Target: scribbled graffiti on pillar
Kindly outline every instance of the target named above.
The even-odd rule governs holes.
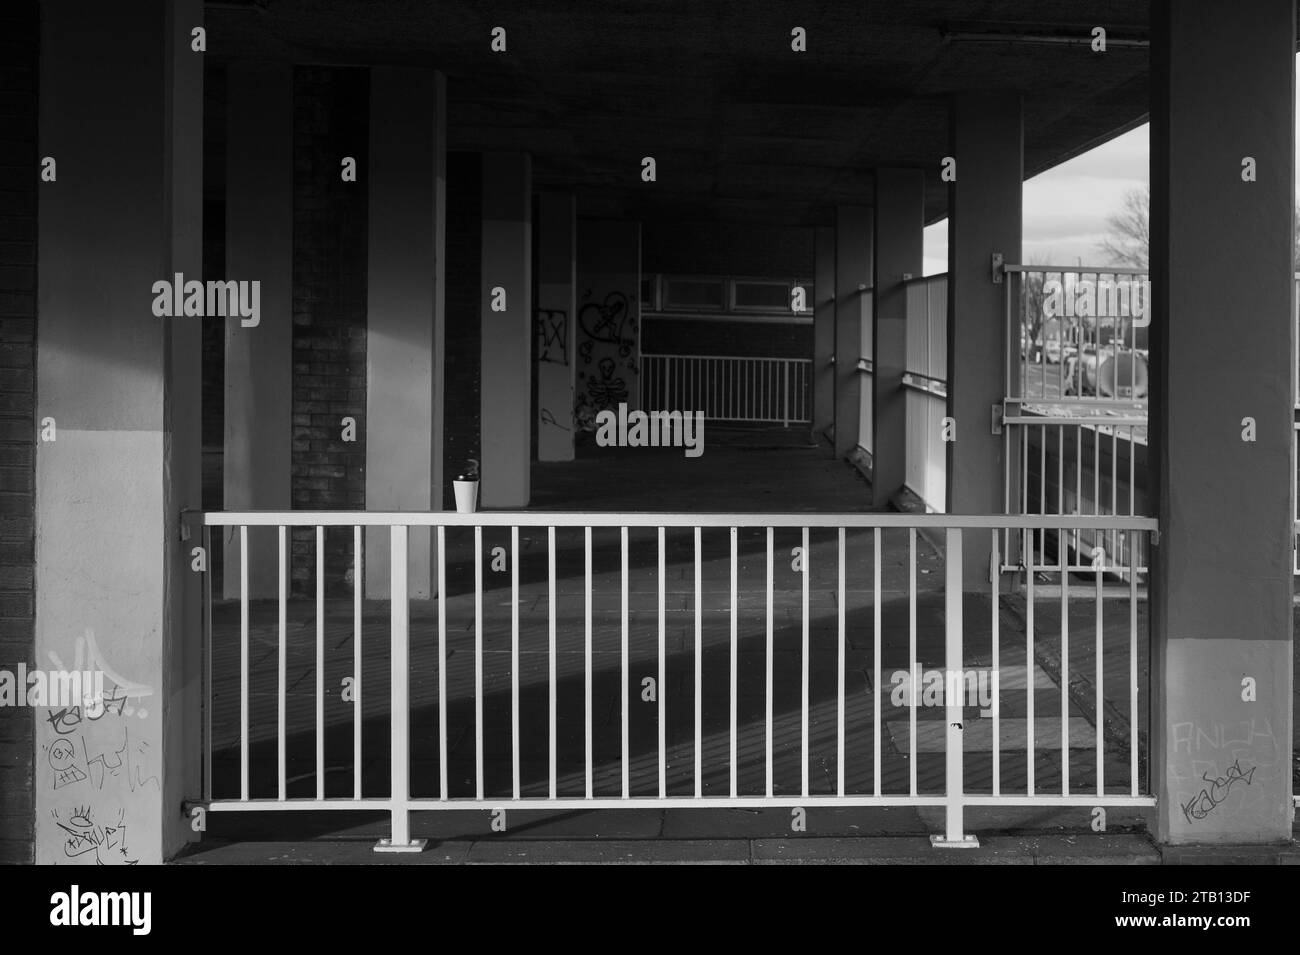
[[[574,410],[575,427],[582,431],[594,431],[596,414],[603,410],[616,408],[621,402],[634,402],[638,372],[637,305],[636,296],[615,288],[604,293],[589,287],[583,294],[577,317],[577,391]],[[613,279],[610,284],[621,284],[622,279]]]
[[[107,822],[97,821],[95,809],[87,803],[52,813],[55,823],[64,834],[63,853],[66,858],[102,865],[135,865],[139,860],[132,857],[126,843],[126,826],[123,821],[124,813],[120,811]]]
[[[586,336],[591,342],[617,345],[619,359],[630,359],[636,347],[636,320],[632,303],[627,295],[620,291],[611,291],[600,301],[589,300],[592,294],[589,289],[584,295],[584,303],[579,310],[579,321]],[[590,362],[590,349],[585,359]]]
[[[564,310],[538,309],[535,314],[535,331],[537,339],[537,349],[538,361],[565,365],[569,365],[568,348],[568,315]]]

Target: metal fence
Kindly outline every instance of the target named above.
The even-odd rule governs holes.
[[[1146,513],[1147,461],[1146,434],[1149,380],[1146,329],[1150,320],[1151,290],[1145,269],[1115,267],[1097,268],[1007,264],[1000,272],[1005,285],[1007,341],[1020,343],[1019,361],[1008,366],[1002,421],[1004,440],[1004,501],[1007,514],[1136,516]],[[1145,537],[1134,538],[1117,529],[1101,534],[1080,529],[1063,536],[1041,531],[1013,565],[1048,569],[1059,565],[1062,551],[1070,567],[1077,570],[1132,568],[1144,574],[1148,563]]]
[[[640,390],[641,408],[645,410],[702,411],[708,420],[757,423],[806,424],[811,422],[811,360],[786,358],[646,354],[641,355]]]
[[[268,607],[250,602],[248,558],[241,558],[238,606],[214,609],[209,590],[205,630],[205,802],[211,811],[368,810],[391,814],[391,837],[382,848],[413,848],[411,813],[442,810],[867,806],[931,806],[945,809],[943,844],[968,844],[963,813],[970,806],[1151,806],[1139,759],[1147,644],[1139,629],[1137,584],[1122,594],[1096,586],[1095,601],[1051,600],[1028,574],[1027,621],[1013,626],[992,589],[982,605],[963,600],[963,538],[988,541],[990,565],[997,565],[1000,535],[1079,528],[1146,536],[1156,525],[1146,518],[1060,518],[871,514],[826,515],[290,512],[204,514],[206,543],[212,526],[234,529],[247,556],[250,532],[278,535],[278,598]],[[391,600],[364,607],[359,585],[328,614],[323,561],[326,533],[351,534],[356,582],[362,580],[363,528],[388,528]],[[310,555],[289,553],[290,527],[315,527],[316,600],[288,601],[288,580]],[[413,621],[408,574],[416,534],[422,538],[437,599]],[[290,683],[286,659],[309,652],[307,693]],[[1039,654],[1046,645],[1056,649],[1060,680],[1042,683]],[[1128,712],[1128,730],[1117,740],[1102,719],[1107,706]],[[988,697],[971,700],[964,692],[976,672],[992,673]],[[919,698],[926,669],[941,673],[941,700]],[[885,699],[905,652],[906,700]],[[302,754],[309,772],[290,775],[290,736]],[[1095,698],[1077,696],[1079,667],[1095,689]],[[1077,715],[1081,704],[1094,707],[1093,726]],[[353,695],[339,698],[339,677]]]

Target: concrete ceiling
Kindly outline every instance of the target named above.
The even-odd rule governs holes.
[[[1025,176],[1044,170],[1142,121],[1148,110],[1147,0],[893,0],[564,0],[431,0],[239,0],[206,4],[210,56],[288,59],[294,62],[417,66],[442,69],[448,77],[449,146],[455,150],[523,149],[533,153],[536,186],[575,189],[581,214],[676,220],[819,224],[832,222],[836,204],[871,203],[874,166],[903,164],[927,171],[927,221],[946,214],[947,192],[937,173],[947,152],[950,94],[965,90],[993,90],[1024,96]],[[1105,54],[1054,39],[1088,37],[1093,26],[1105,26],[1111,45]],[[655,156],[659,181],[646,185],[640,178],[642,156]],[[507,53],[490,51],[490,32],[496,25],[507,29]],[[808,52],[791,52],[791,29],[806,28]]]

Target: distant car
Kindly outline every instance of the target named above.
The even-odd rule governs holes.
[[[1147,397],[1149,385],[1149,373],[1146,358],[1141,354],[1121,346],[1107,346],[1085,345],[1075,354],[1067,357],[1063,391],[1065,395],[1126,399],[1142,399]]]

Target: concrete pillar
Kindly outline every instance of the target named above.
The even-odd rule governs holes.
[[[42,153],[57,159],[57,182],[42,184],[39,209],[37,419],[55,419],[56,440],[37,443],[36,666],[104,670],[109,713],[60,736],[46,719],[37,720],[36,862],[160,862],[196,836],[181,812],[184,799],[200,795],[200,574],[191,571],[191,550],[200,539],[181,540],[181,510],[200,507],[200,316],[155,317],[153,283],[201,279],[203,57],[190,51],[190,31],[204,22],[200,0],[107,5],[89,0],[44,5],[40,45],[40,138]],[[117,829],[115,840],[94,839],[106,826]]]
[[[1150,446],[1156,463],[1155,500],[1161,530],[1152,572],[1152,781],[1158,800],[1158,838],[1169,843],[1279,843],[1292,837],[1293,648],[1292,495],[1297,470],[1293,452],[1293,283],[1295,4],[1248,0],[1234,5],[1230,16],[1209,0],[1160,0],[1152,10],[1151,182],[1152,390]]]
[[[572,194],[547,192],[540,195],[538,205],[537,295],[535,326],[537,357],[538,459],[542,461],[570,461],[574,459],[574,412],[576,367],[572,350],[575,344],[577,227],[575,198]]]
[[[490,152],[483,155],[483,177],[481,393],[480,505],[491,508],[524,508],[530,499],[532,291],[531,159],[526,153]]]
[[[971,92],[957,95],[952,105],[950,154],[955,158],[957,179],[950,185],[948,333],[948,414],[955,419],[954,441],[948,445],[947,511],[956,514],[998,514],[1004,512],[1003,436],[992,433],[992,409],[1004,399],[1007,362],[1019,361],[1019,337],[1005,335],[1005,285],[993,282],[990,256],[1000,252],[1008,263],[1021,261],[1023,154],[1021,102],[1014,94]],[[966,534],[963,558],[964,587],[972,591],[989,591],[989,541],[976,534]]]
[[[847,457],[859,444],[863,375],[858,369],[858,361],[863,355],[862,345],[864,293],[872,285],[873,250],[872,208],[843,205],[837,209],[835,251],[835,397],[834,446],[836,457]]]
[[[435,468],[442,451],[441,425],[434,412],[441,404],[441,333],[443,329],[446,148],[445,123],[445,79],[439,72],[418,69],[374,68],[370,81],[369,208],[367,311],[366,509],[382,511],[440,511],[442,499]],[[365,595],[383,600],[389,596],[390,553],[388,528],[366,529]],[[412,597],[428,598],[431,592],[430,534],[427,528],[412,528],[408,538],[408,584]]]
[[[825,226],[815,229],[815,250],[814,357],[813,366],[814,382],[812,431],[814,435],[828,433],[833,426],[835,415],[835,329],[836,315],[835,227]]]
[[[901,379],[907,368],[907,293],[905,279],[923,274],[924,174],[920,169],[877,169],[875,175],[873,298],[873,427],[873,499],[876,504],[885,504],[903,488],[906,477],[906,397]]]
[[[291,509],[292,388],[292,343],[293,77],[291,64],[231,61],[227,75],[226,232],[226,279],[260,281],[260,320],[256,326],[245,327],[239,317],[226,318],[225,345],[223,499],[225,510]],[[278,592],[278,544],[275,529],[249,528],[249,587],[252,598],[273,598]],[[238,528],[223,529],[223,592],[228,599],[239,597],[241,559]]]

